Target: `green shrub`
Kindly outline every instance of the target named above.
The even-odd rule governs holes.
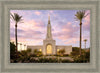
[[[90,52],[88,52],[90,51],[86,52],[80,56],[80,55],[74,57],[74,62],[77,63],[86,63],[90,62]]]
[[[65,54],[62,56],[69,56],[69,54]]]
[[[72,63],[72,61],[65,59],[61,61],[63,62],[61,63]]]
[[[11,42],[10,43],[10,59],[15,59],[16,58],[15,54],[16,56],[15,49],[15,44]]]
[[[36,56],[39,57],[43,55],[41,51],[38,51],[36,48],[33,53],[35,57]]]
[[[57,55],[63,56],[65,52],[65,49],[60,49],[57,53],[59,54]]]

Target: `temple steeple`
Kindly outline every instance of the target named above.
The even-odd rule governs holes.
[[[48,24],[50,24],[50,16],[48,16]]]
[[[52,39],[51,27],[50,18],[50,16],[48,16],[48,21],[47,30],[47,34],[46,39]]]

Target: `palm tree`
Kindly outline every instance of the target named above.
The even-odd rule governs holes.
[[[87,39],[84,40],[85,44],[85,48],[86,50],[86,45]]]
[[[83,18],[84,18],[88,15],[84,15],[87,13],[83,10],[79,11],[77,11],[76,15],[75,13],[76,19],[80,21],[80,25],[79,23],[80,27],[80,49],[79,53],[81,56],[81,42],[82,36],[81,38],[82,34],[82,22]]]
[[[15,42],[16,46],[16,53],[17,51],[17,24],[22,21],[22,16],[21,16],[16,13],[12,14],[11,13],[11,17],[15,22],[15,38],[16,44]]]

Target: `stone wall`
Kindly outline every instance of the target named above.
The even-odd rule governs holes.
[[[72,46],[66,46],[58,45],[54,48],[53,46],[53,51],[54,51],[56,52],[52,54],[57,54],[57,51],[56,53],[57,49],[65,49],[65,54],[70,54],[72,51]],[[26,47],[32,49],[32,54],[34,50],[35,49],[40,50],[40,48],[42,52],[45,56],[46,52],[46,51],[43,50],[43,47],[42,45],[39,45],[35,46],[28,46]],[[45,48],[44,49],[46,49],[46,45],[44,45]],[[46,43],[45,43],[43,44],[48,44]]]
[[[43,50],[43,46],[42,45],[39,45],[35,46],[28,46],[26,47],[32,49],[32,54],[34,50],[37,49],[39,52],[40,48],[42,52]]]
[[[52,45],[52,55],[56,54],[56,49],[55,44],[55,40],[43,40],[43,54],[46,55],[47,55],[47,45]]]
[[[57,44],[56,49],[65,49],[65,54],[70,54],[72,51],[72,46],[66,46],[58,45]]]

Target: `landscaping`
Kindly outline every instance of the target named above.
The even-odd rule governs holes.
[[[73,52],[69,55],[64,54],[60,52],[60,53],[59,55],[59,51],[57,55],[47,55],[45,56],[41,54],[43,53],[37,50],[34,50],[34,53],[31,53],[31,49],[29,49],[21,51],[15,52],[15,47],[14,43],[10,43],[10,62],[13,63],[89,63],[90,62],[89,58],[90,60],[90,53],[88,50],[87,52],[83,50],[82,51],[82,55],[81,56],[78,54],[79,48],[75,47],[73,47]]]

